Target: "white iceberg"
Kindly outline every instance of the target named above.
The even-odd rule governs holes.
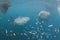
[[[15,19],[14,22],[15,23],[21,25],[22,25],[28,22],[30,19],[29,17],[19,17]]]
[[[46,19],[50,14],[50,12],[43,10],[44,11],[40,11],[38,15],[41,19]]]

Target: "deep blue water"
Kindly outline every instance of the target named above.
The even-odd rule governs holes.
[[[57,0],[48,0],[50,1],[46,0],[10,0],[11,5],[8,10],[6,14],[3,14],[0,10],[0,40],[60,40],[60,16],[58,12],[57,7],[58,2],[55,1]],[[45,22],[43,24],[41,19],[41,21],[39,21],[39,22],[37,25],[36,22],[37,22],[36,19],[40,20],[38,19],[38,13],[42,10],[46,10],[50,12],[51,13],[50,17],[43,21]],[[27,24],[22,25],[18,25],[13,23],[13,20],[18,17],[20,16],[26,16],[30,18],[29,22],[25,23]],[[46,5],[46,3],[50,3],[52,5],[50,7]],[[50,25],[54,25],[53,26],[49,28],[48,26]],[[42,25],[43,27],[40,26]],[[56,28],[56,33],[55,31]],[[41,34],[44,33],[43,35]],[[40,23],[42,24],[38,24]],[[8,21],[9,20],[11,21]],[[7,32],[7,33],[6,34],[6,32]],[[30,32],[31,32],[31,33],[30,34]],[[34,35],[34,33],[35,33],[35,34]]]

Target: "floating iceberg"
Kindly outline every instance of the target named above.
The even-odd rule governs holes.
[[[40,17],[38,18],[45,19],[50,15],[50,12],[46,11],[40,11],[38,15]]]
[[[19,17],[15,19],[14,22],[15,23],[21,25],[22,25],[28,22],[30,19],[29,17]]]

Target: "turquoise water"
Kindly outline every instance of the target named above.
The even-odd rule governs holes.
[[[60,16],[57,9],[58,2],[55,1],[57,0],[49,0],[51,1],[45,0],[9,0],[11,4],[11,5],[8,10],[6,14],[3,14],[0,10],[0,40],[60,40]],[[30,18],[30,19],[26,24],[22,25],[18,25],[13,23],[14,19],[20,16],[24,16],[22,17],[26,16]],[[50,12],[51,16],[50,14],[50,17],[45,20],[44,21],[43,19],[44,23],[42,23],[42,20],[38,19],[38,15],[41,10],[45,10]],[[45,4],[50,3],[51,5],[52,6],[48,6]],[[36,19],[40,20],[39,21],[38,25],[37,23],[36,25],[37,20]],[[50,25],[54,25],[51,27],[47,27]],[[9,20],[11,21],[8,21]],[[40,23],[41,23],[41,24],[40,25]],[[41,26],[42,26],[42,27],[41,28]]]

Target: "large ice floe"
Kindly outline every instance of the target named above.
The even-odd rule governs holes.
[[[48,18],[49,14],[50,16],[50,12],[43,10],[44,11],[40,11],[38,15],[41,19],[45,19]]]
[[[30,19],[29,17],[19,17],[21,16],[17,17],[14,21],[14,23],[19,24],[17,25],[22,25],[28,22]]]

